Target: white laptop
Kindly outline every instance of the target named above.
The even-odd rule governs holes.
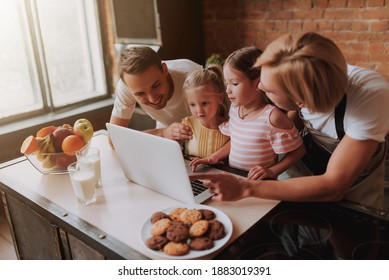
[[[187,163],[184,159],[181,148],[177,141],[172,140],[124,127],[108,123],[106,125],[121,166],[127,179],[135,183],[148,188],[185,203],[201,203],[212,196],[206,188],[199,194],[193,194],[192,185],[188,175],[192,172]],[[221,173],[219,169],[203,166],[199,166],[195,171],[203,173]]]

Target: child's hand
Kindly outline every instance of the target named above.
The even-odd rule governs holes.
[[[268,179],[275,179],[276,176],[275,175],[269,168],[265,168],[261,166],[258,165],[258,166],[253,167],[249,172],[247,176],[248,179],[252,180],[256,180],[261,179],[259,180]]]
[[[215,164],[219,163],[219,160],[215,158],[209,157],[205,157],[207,158],[191,158],[191,163],[190,161],[189,165],[194,173],[197,166],[201,164]]]
[[[176,122],[163,129],[163,137],[168,138],[174,140],[188,140],[192,139],[192,133],[191,128],[181,123]]]

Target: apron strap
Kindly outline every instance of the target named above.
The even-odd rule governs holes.
[[[338,105],[336,106],[335,111],[335,126],[339,141],[340,140],[344,137],[345,133],[344,128],[344,118],[347,100],[347,96],[346,93]]]

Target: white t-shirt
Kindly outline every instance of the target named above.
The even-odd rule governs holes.
[[[156,110],[149,106],[145,105],[139,104],[142,109],[153,119],[157,121],[157,126],[158,128],[167,126],[174,122],[181,122],[183,119],[191,114],[185,105],[186,101],[182,90],[183,84],[188,74],[188,73],[202,68],[202,66],[196,63],[186,59],[178,59],[176,60],[165,61],[174,84],[174,91],[172,96],[165,107],[160,110]],[[123,81],[119,79],[115,92],[116,95],[113,108],[112,115],[124,119],[131,119],[133,113],[135,108],[136,102],[135,98]]]
[[[359,67],[348,65],[348,71],[349,81],[346,91],[347,97],[344,121],[344,129],[346,134],[350,137],[357,140],[374,140],[380,142],[385,142],[385,137],[389,130],[389,82],[381,75],[371,70]],[[380,209],[383,207],[384,170],[385,146],[381,145],[378,150],[370,160],[359,178],[344,196],[344,199]],[[318,130],[312,135],[318,142],[318,144],[323,144],[328,148],[331,142],[336,145],[336,141],[327,141],[331,139],[337,139],[334,117],[334,112],[326,114],[312,114],[306,109],[302,109],[301,112],[305,120],[308,120],[311,124],[313,129]],[[311,174],[304,166],[300,165],[287,173],[289,177],[293,177]],[[325,137],[318,137],[321,135]]]
[[[347,90],[347,102],[344,119],[344,125],[345,133],[352,138],[358,140],[375,140],[379,142],[385,142],[385,137],[389,130],[389,82],[382,76],[374,71],[359,67],[348,65],[348,70],[349,82]],[[334,116],[334,111],[326,114],[318,113],[311,114],[308,109],[304,108],[300,110],[304,118],[310,122],[314,128],[333,139],[337,139]]]

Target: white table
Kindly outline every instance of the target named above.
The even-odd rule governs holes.
[[[26,160],[20,160],[13,164],[5,164],[0,170],[0,179],[3,186],[11,189],[22,195],[27,191],[29,200],[33,196],[43,199],[45,205],[57,207],[63,214],[58,218],[74,227],[75,219],[91,225],[91,229],[88,234],[100,237],[103,246],[109,246],[109,240],[115,239],[124,244],[123,251],[133,249],[145,256],[152,258],[157,258],[140,242],[140,230],[147,219],[156,211],[183,204],[175,200],[128,181],[124,175],[117,159],[115,151],[110,148],[107,138],[106,131],[98,131],[92,139],[91,146],[99,148],[101,153],[102,175],[102,187],[98,192],[97,202],[89,206],[83,206],[78,203],[73,193],[70,179],[68,174],[54,175],[44,175],[39,172]],[[278,201],[250,198],[234,202],[219,202],[208,200],[205,204],[216,208],[224,212],[230,218],[233,225],[233,234],[228,243],[233,241],[278,204]],[[217,252],[205,257],[212,258]]]

